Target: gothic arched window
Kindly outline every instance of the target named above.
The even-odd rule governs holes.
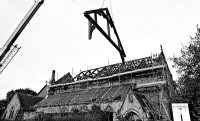
[[[14,112],[14,108],[13,106],[10,110],[9,119],[13,119]]]

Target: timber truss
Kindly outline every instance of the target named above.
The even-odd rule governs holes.
[[[98,9],[87,11],[84,13],[84,16],[88,19],[89,23],[89,29],[88,38],[91,39],[92,37],[92,32],[93,32],[95,28],[97,28],[111,44],[117,49],[120,54],[122,61],[124,64],[126,55],[125,53],[119,37],[113,21],[108,10],[108,8],[101,8],[99,9]],[[107,20],[107,33],[101,28],[103,27],[100,27],[97,21],[97,15],[102,16]],[[113,28],[114,34],[115,34],[117,39],[118,45],[114,42],[110,35],[110,27]],[[94,14],[94,18],[91,17],[91,14]]]
[[[135,71],[141,69],[147,69],[151,70],[155,67],[164,65],[165,62],[163,58],[162,54],[158,54],[160,55],[156,58],[152,58],[152,56],[147,57],[139,59],[128,61],[123,64],[121,63],[111,65],[97,68],[83,71],[79,73],[79,74],[75,76],[73,80],[76,81],[78,81],[86,79],[98,79],[98,78],[111,76],[117,74],[133,71]]]

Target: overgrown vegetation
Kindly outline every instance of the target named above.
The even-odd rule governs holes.
[[[54,115],[50,114],[41,114],[37,116],[34,120],[29,120],[32,121],[42,121],[40,120],[45,121],[109,121],[109,117],[107,112],[102,111],[100,107],[96,105],[95,105],[93,106],[92,106],[91,110],[90,110],[87,112],[82,112],[75,108],[74,108],[69,112],[71,113],[65,113],[64,117],[63,115],[62,117],[61,114]]]
[[[177,69],[177,74],[178,72],[179,77],[177,81],[177,90],[178,92],[177,97],[173,98],[172,98],[171,102],[184,102],[189,104],[191,120],[193,121],[197,121],[200,116],[199,112],[198,111],[200,110],[199,106],[200,108],[200,29],[197,25],[197,32],[196,32],[194,37],[191,37],[191,39],[189,43],[189,46],[183,46],[181,50],[181,55],[179,56],[175,56],[172,58],[171,59],[174,63],[173,67]]]

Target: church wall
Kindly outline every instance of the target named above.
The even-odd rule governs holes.
[[[16,117],[19,111],[21,106],[20,103],[19,99],[17,95],[18,94],[15,94],[8,105],[5,112],[6,112],[5,116],[5,120],[6,119],[14,120]]]
[[[24,120],[30,119],[28,120],[33,119],[37,116],[37,113],[35,112],[24,112],[23,119]]]
[[[67,92],[78,90],[88,90],[86,89],[105,87],[121,85],[122,84],[132,84],[133,88],[134,89],[135,89],[140,93],[145,95],[148,100],[152,105],[157,113],[159,113],[164,116],[164,119],[167,119],[168,108],[167,104],[167,100],[169,96],[169,95],[172,91],[167,88],[164,88],[168,85],[171,86],[170,84],[172,80],[169,75],[170,75],[170,72],[162,68],[155,70],[148,70],[147,72],[143,72],[132,74],[128,74],[120,76],[98,80],[90,81],[85,81],[84,83],[80,83],[76,84],[66,85],[62,87],[55,87],[54,90],[53,94]],[[84,105],[70,105],[68,106],[64,105],[66,106],[49,107],[37,108],[37,112],[51,113],[55,113],[70,112],[72,108],[79,108],[83,106]],[[136,112],[139,111],[138,113],[143,119],[145,116],[141,110],[141,107],[136,107],[140,104],[138,104],[137,100],[134,105],[132,103],[128,102],[128,99],[126,99],[123,108],[124,113],[129,110],[135,110]],[[117,102],[107,103],[101,102],[102,103],[96,105],[100,105],[103,110],[109,103],[113,109],[114,114],[114,118],[116,118],[116,113],[122,104],[122,102]],[[93,104],[87,104],[87,108],[90,110]]]
[[[142,107],[134,95],[132,91],[131,90],[128,94],[128,96],[127,96],[121,109],[120,110],[121,115],[124,117],[125,117],[127,113],[132,112],[133,112],[139,116],[142,120],[143,121],[147,121],[145,112],[143,111]]]

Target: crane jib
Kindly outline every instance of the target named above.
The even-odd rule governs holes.
[[[39,1],[35,1],[35,2],[31,8],[19,24],[11,35],[7,41],[1,49],[0,52],[0,64],[1,64],[3,59],[4,59],[6,55],[10,50],[10,48],[11,48],[18,37],[24,29],[34,15],[40,7],[43,4],[44,0],[37,0]]]

